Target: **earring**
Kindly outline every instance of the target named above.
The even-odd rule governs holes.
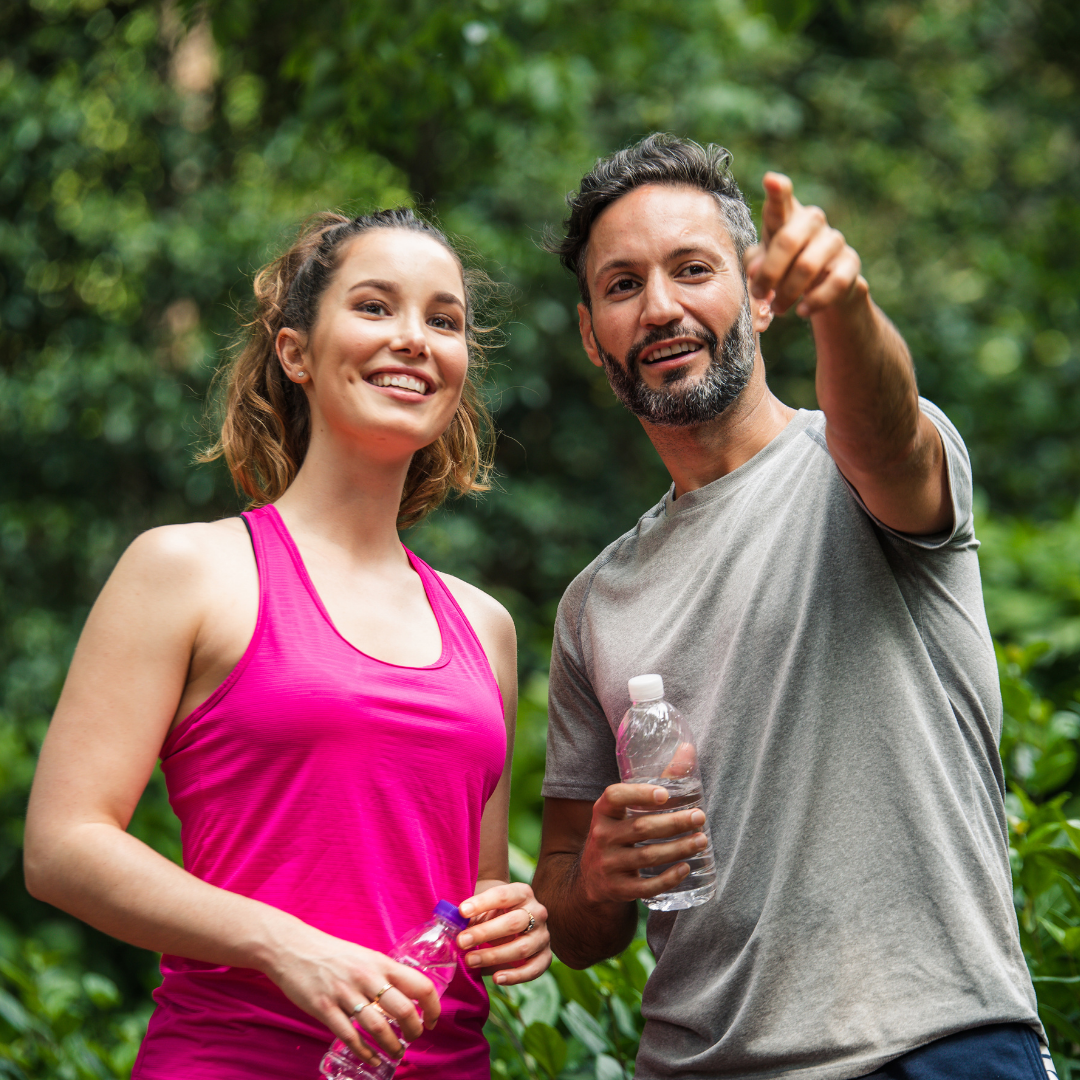
[[[301,380],[305,379],[306,375],[304,371],[300,370],[297,373],[297,378]]]

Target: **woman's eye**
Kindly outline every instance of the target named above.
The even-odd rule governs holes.
[[[447,316],[441,315],[436,315],[430,320],[431,324],[437,328],[448,330],[455,330],[458,328],[455,320]]]
[[[362,302],[358,305],[358,310],[366,313],[375,314],[385,314],[387,309],[385,305],[378,301],[370,300]]]

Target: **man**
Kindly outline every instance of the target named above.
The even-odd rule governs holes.
[[[701,907],[649,916],[647,933],[658,964],[645,990],[637,1077],[842,1079],[867,1076],[928,1080],[1044,1080],[1035,996],[1020,948],[1010,880],[999,744],[1001,709],[994,655],[984,614],[972,524],[970,464],[960,436],[938,408],[919,398],[907,345],[870,297],[857,255],[819,209],[800,205],[786,176],[766,174],[761,244],[722,149],[657,135],[599,162],[571,197],[565,238],[552,246],[578,278],[584,351],[639,420],[674,480],[667,495],[577,577],[560,604],[553,651],[544,833],[534,887],[546,906],[555,954],[576,968],[618,953],[633,939],[639,900],[672,888],[710,835],[716,857],[717,895]],[[660,806],[663,788],[619,783],[613,734],[628,703],[627,678],[656,671],[694,731],[706,794],[702,810],[628,818],[627,808]],[[767,388],[759,338],[774,316],[793,309],[813,326],[820,412],[792,410]],[[671,864],[659,877],[642,878],[640,869]]]

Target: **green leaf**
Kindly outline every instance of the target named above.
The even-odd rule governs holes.
[[[595,1072],[596,1080],[626,1080],[626,1074],[623,1068],[617,1060],[609,1055],[602,1053],[597,1055]]]
[[[523,882],[527,884],[532,882],[536,867],[536,862],[522,850],[511,842],[508,846],[509,863],[512,880]]]
[[[633,946],[632,946],[620,955],[619,962],[623,969],[630,984],[639,996],[643,992],[648,976],[646,971]]]
[[[1070,819],[1064,822],[1063,827],[1071,842],[1074,850],[1080,851],[1080,820]]]
[[[95,973],[85,973],[82,978],[82,985],[88,996],[95,1005],[103,1009],[108,1009],[117,1005],[120,1001],[120,993],[115,984],[108,978]]]
[[[520,985],[521,1001],[519,1008],[520,1021],[526,1027],[537,1021],[553,1026],[557,1019],[561,1002],[558,984],[550,972],[546,972],[535,980]]]
[[[1029,862],[1033,860],[1054,865],[1067,873],[1080,883],[1080,853],[1069,849],[1051,846],[1040,846],[1025,850],[1024,854],[1025,862],[1025,869]]]
[[[598,1016],[602,1007],[601,998],[595,983],[589,973],[570,968],[556,959],[550,969],[559,986],[564,999],[578,1003],[592,1016]]]
[[[1066,951],[1072,955],[1076,955],[1080,954],[1080,927],[1072,927],[1065,931],[1064,938],[1062,944]]]
[[[573,1034],[594,1054],[613,1049],[610,1039],[599,1023],[576,1001],[571,1001],[563,1010],[562,1015],[563,1021]]]
[[[1075,1043],[1080,1043],[1080,1026],[1074,1023],[1058,1009],[1044,1003],[1039,1003],[1039,1015],[1045,1025],[1058,1031]]]
[[[1067,931],[1041,917],[1037,919],[1039,923],[1058,944],[1065,948],[1066,935]]]
[[[751,8],[770,14],[779,29],[788,33],[801,29],[817,10],[820,5],[820,0],[755,0]]]
[[[24,1008],[19,1001],[3,990],[0,990],[0,1016],[13,1028],[18,1032],[23,1033],[41,1030],[40,1025]]]
[[[634,1019],[635,1014],[640,1016],[639,1008],[632,1012],[630,1006],[621,996],[613,996],[608,999],[614,1016],[617,1029],[627,1038],[635,1041],[639,1039],[640,1033]]]
[[[636,955],[644,970],[647,978],[651,975],[656,966],[656,961],[652,952],[647,943],[643,943],[636,951]]]
[[[567,1058],[567,1047],[563,1038],[555,1028],[543,1022],[534,1022],[526,1028],[522,1041],[524,1048],[537,1062],[553,1080],[557,1077],[562,1070]]]

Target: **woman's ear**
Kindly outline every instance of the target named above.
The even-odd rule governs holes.
[[[307,367],[304,356],[305,336],[290,328],[281,328],[278,333],[275,343],[275,351],[284,372],[291,381],[298,383],[304,383],[310,379],[310,372]]]

